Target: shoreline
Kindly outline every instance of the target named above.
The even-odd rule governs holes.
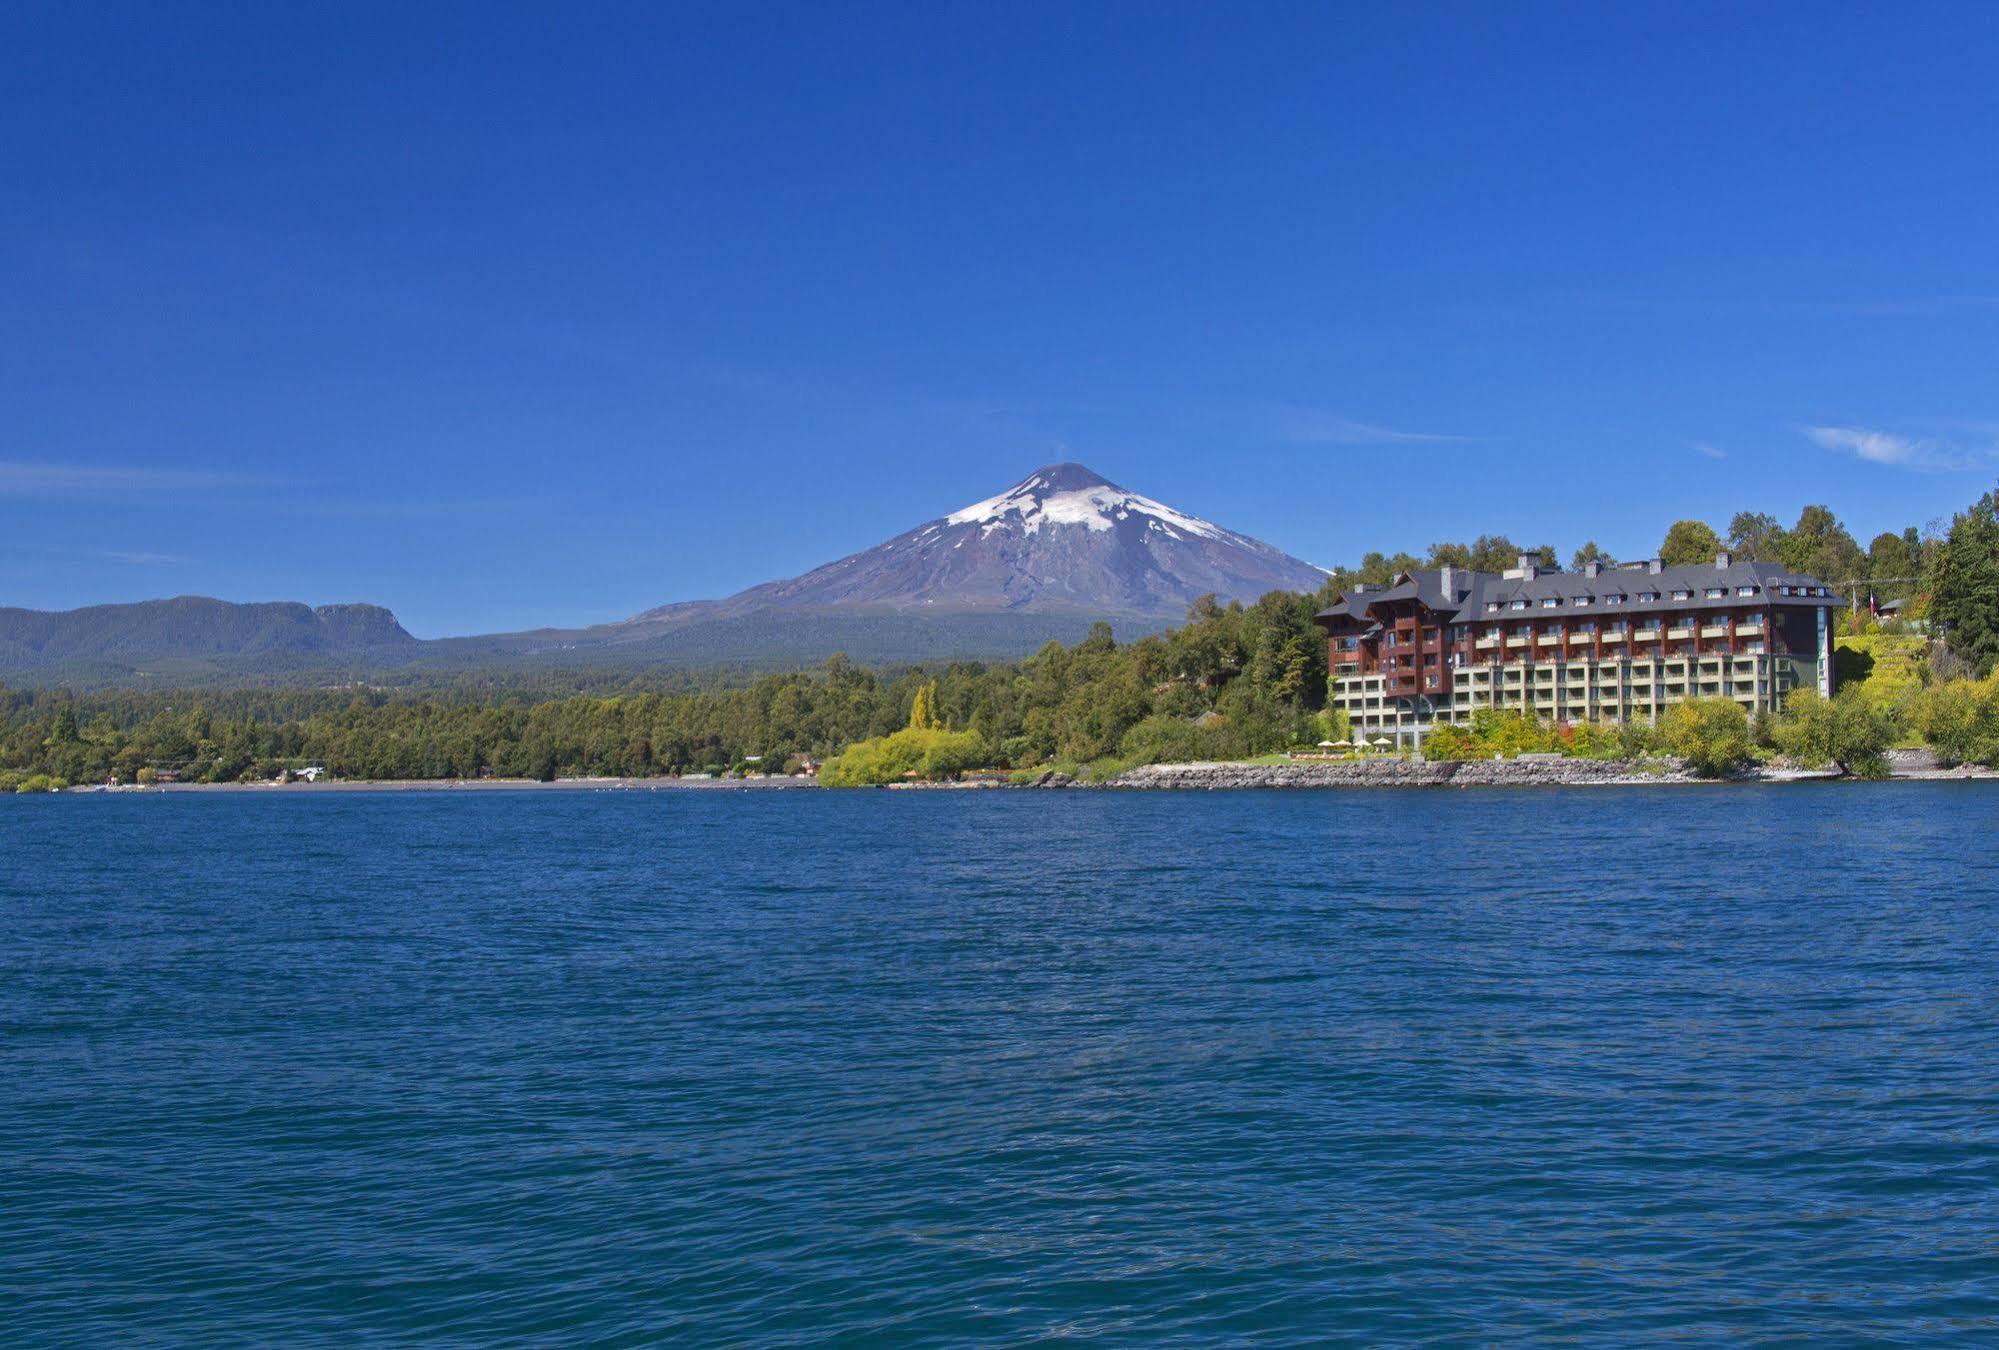
[[[542,791],[704,791],[728,790],[770,791],[817,788],[815,781],[786,778],[717,779],[690,779],[663,777],[588,777],[546,781],[530,779],[422,779],[366,780],[326,779],[318,782],[182,783],[107,786],[77,785],[64,789],[64,795],[81,794],[127,795],[131,794],[248,793],[307,795],[338,793],[464,792],[495,793]]]
[[[1859,780],[1834,769],[1755,766],[1720,779],[1697,777],[1672,760],[1649,760],[1642,769],[1630,762],[1581,759],[1439,762],[1383,758],[1349,761],[1301,761],[1277,764],[1219,761],[1138,766],[1101,783],[1082,782],[1052,770],[1021,784],[992,780],[884,784],[887,791],[954,792],[1004,790],[1162,791],[1679,786],[1851,781],[1999,781],[1999,770],[1970,765],[1942,767],[1925,751],[1894,751],[1885,779]],[[519,779],[323,780],[319,782],[71,786],[64,794],[259,793],[287,795],[460,792],[485,793],[612,791],[826,791],[813,778],[773,777],[730,779],[660,777],[575,777],[548,781]]]

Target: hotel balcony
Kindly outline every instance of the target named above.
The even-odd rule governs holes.
[[[1606,644],[1621,643],[1626,640],[1625,633],[1614,631],[1605,631],[1601,636],[1601,641]]]
[[[1540,634],[1536,639],[1536,643],[1543,646],[1552,645],[1558,643],[1561,639],[1561,635],[1556,633]]]
[[[1728,635],[1728,627],[1724,624],[1719,625],[1707,625],[1700,628],[1699,633],[1702,638],[1713,638],[1724,637]]]
[[[1481,651],[1492,650],[1498,648],[1500,640],[1495,637],[1479,637],[1475,643],[1475,649]]]
[[[1638,630],[1631,636],[1634,642],[1658,641],[1661,635],[1660,630],[1656,628]]]
[[[1750,622],[1737,625],[1734,631],[1737,636],[1756,636],[1762,632],[1762,624],[1758,622]]]
[[[1505,644],[1508,649],[1512,649],[1524,647],[1528,645],[1529,639],[1523,636],[1512,636],[1505,639]]]
[[[1667,630],[1666,636],[1670,640],[1684,640],[1693,637],[1693,630],[1689,628],[1674,628]]]

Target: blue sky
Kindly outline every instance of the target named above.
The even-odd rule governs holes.
[[[1998,10],[1988,5],[1280,6],[1053,4],[216,7],[15,3],[0,12],[0,603],[47,608],[184,593],[387,604],[422,636],[603,620],[796,572],[1002,489],[1045,461],[1079,459],[1125,485],[1325,564],[1495,529],[1527,542],[1647,553],[1673,519],[1829,503],[1861,538],[1950,513],[1999,477]]]

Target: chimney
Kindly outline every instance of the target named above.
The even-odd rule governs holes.
[[[1601,576],[1602,566],[1600,560],[1592,559],[1586,562],[1584,569],[1584,575],[1589,578],[1595,578]]]
[[[1662,570],[1663,564],[1661,559],[1655,557],[1647,561],[1646,570],[1651,574],[1659,574]]]
[[[1441,567],[1440,582],[1440,588],[1444,598],[1447,602],[1455,599],[1455,592],[1454,585],[1455,577],[1453,565],[1446,564]]]
[[[1732,565],[1732,554],[1724,549],[1716,554],[1715,566],[1718,570],[1726,569]]]

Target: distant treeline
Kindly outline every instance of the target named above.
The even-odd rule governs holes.
[[[1071,648],[1054,643],[1026,661],[1001,664],[964,663],[894,672],[869,671],[837,655],[816,672],[764,676],[744,686],[691,692],[553,697],[500,691],[280,690],[115,693],[0,691],[0,770],[53,775],[75,782],[134,779],[142,767],[215,782],[265,776],[310,762],[349,778],[532,777],[659,774],[724,769],[751,760],[773,769],[803,756],[826,757],[854,742],[907,727],[919,689],[931,689],[930,713],[945,725],[977,734],[992,763],[1027,764],[1055,757],[1089,762],[1113,754],[1136,724],[1158,717],[1214,753],[1251,753],[1317,735],[1326,695],[1325,642],[1309,618],[1331,595],[1273,593],[1251,606],[1198,603],[1182,629],[1120,646],[1105,625]],[[1192,721],[1213,710],[1205,728]]]

